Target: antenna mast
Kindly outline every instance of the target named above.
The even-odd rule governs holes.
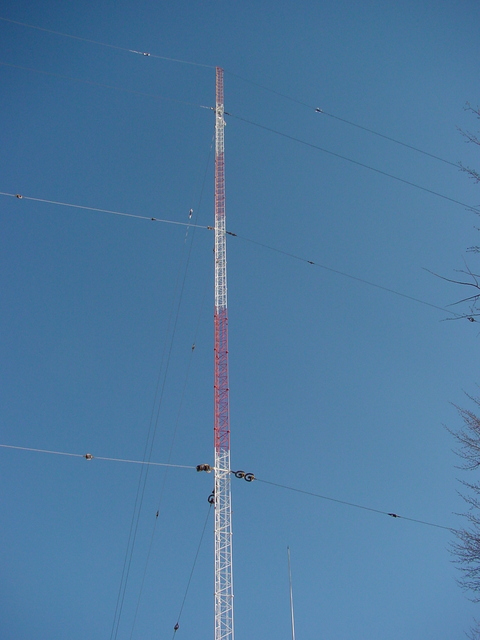
[[[224,161],[224,102],[223,69],[216,67],[215,151],[215,275],[214,348],[214,437],[215,459],[215,601],[215,640],[234,640],[233,617],[232,541],[231,512],[230,462],[229,384],[228,379],[228,325],[227,302],[226,247],[225,190]]]
[[[294,613],[293,600],[292,577],[291,568],[290,553],[290,549],[287,545],[288,562],[289,584],[290,603],[291,623],[292,640],[295,640],[295,630]]]

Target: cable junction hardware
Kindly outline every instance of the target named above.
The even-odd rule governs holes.
[[[243,479],[248,482],[252,482],[255,478],[254,474],[252,473],[247,472],[247,473],[242,470],[238,470],[240,471],[231,471],[231,473],[235,475],[236,478]]]

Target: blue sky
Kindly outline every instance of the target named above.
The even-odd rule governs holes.
[[[287,544],[291,550],[297,638],[382,640],[460,638],[479,611],[458,588],[449,548],[454,536],[447,530],[385,515],[385,511],[451,528],[461,526],[457,461],[445,426],[460,426],[454,405],[469,406],[465,393],[478,393],[478,324],[452,318],[450,305],[465,294],[426,270],[450,277],[476,260],[465,249],[478,242],[477,217],[463,205],[480,206],[480,190],[449,162],[480,166],[478,149],[466,144],[456,128],[475,129],[477,122],[463,108],[466,101],[478,104],[480,7],[474,2],[198,2],[18,2],[0,5],[1,150],[0,369],[2,392],[0,444],[78,454],[93,453],[95,460],[0,447],[2,520],[0,634],[4,639],[172,638],[209,508],[212,476],[181,468],[149,467],[121,615],[114,620],[141,467],[97,458],[141,460],[151,445],[151,461],[193,466],[213,460],[213,235],[203,227],[213,224],[213,115],[216,65],[225,68],[227,218],[228,252],[232,464],[264,480],[379,510],[367,511],[258,482],[232,479],[236,637],[290,638]],[[213,635],[213,518],[211,512],[181,615],[177,639]],[[449,161],[435,159],[343,122],[350,121]],[[199,228],[151,222],[152,217],[187,223],[190,207]],[[53,201],[131,214],[137,218],[57,205]]]

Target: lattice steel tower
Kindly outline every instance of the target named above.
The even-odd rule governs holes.
[[[226,270],[226,229],[225,206],[224,145],[224,106],[223,69],[216,67],[215,151],[215,303],[214,320],[214,420],[215,476],[214,504],[215,510],[215,640],[234,640],[233,610],[232,545],[230,471],[230,433],[229,410],[228,353],[227,275]]]

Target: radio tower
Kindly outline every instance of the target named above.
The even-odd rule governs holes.
[[[227,276],[226,271],[226,227],[225,204],[224,149],[224,106],[223,69],[216,67],[215,151],[215,278],[214,345],[214,437],[215,459],[215,486],[214,493],[215,517],[215,640],[234,640],[233,616],[232,543],[230,470],[230,434],[229,411],[228,354]]]

